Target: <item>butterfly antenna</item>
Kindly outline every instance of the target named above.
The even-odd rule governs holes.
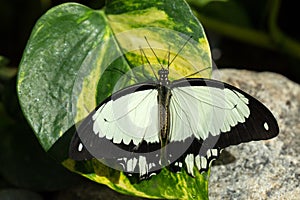
[[[136,77],[128,75],[129,74],[125,73],[121,70],[116,68],[111,68],[113,69],[109,69],[106,71],[114,71],[126,76],[129,80],[131,80],[135,82],[139,82],[138,81],[136,78]]]
[[[212,67],[206,67],[206,68],[199,70],[195,72],[184,77],[185,78],[187,78],[195,75],[203,71],[210,69]]]
[[[142,53],[146,59],[146,60],[150,67],[157,81],[159,80],[155,72],[153,67],[147,57],[143,49],[140,47],[140,49]]]
[[[168,62],[167,65],[168,63],[167,67],[169,71],[170,63],[170,48],[171,48],[169,44],[168,51]]]
[[[145,68],[144,65],[142,68],[142,72],[144,76],[145,77],[150,80],[151,80],[151,76],[150,78],[145,72]],[[142,59],[142,63],[144,63],[143,55],[144,57],[142,50],[140,46],[140,54],[142,55],[140,55]],[[152,71],[153,71],[153,70],[152,69]]]
[[[183,45],[178,52],[174,57],[169,64],[168,68],[170,65],[171,65],[180,53],[189,41],[191,40],[192,36],[190,36],[189,39],[187,39],[185,43]]]
[[[156,58],[158,62],[162,68],[163,70],[164,68],[159,59],[155,52],[151,46],[146,36],[144,36],[145,39],[149,47]]]

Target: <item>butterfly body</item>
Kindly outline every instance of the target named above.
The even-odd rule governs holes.
[[[169,87],[170,82],[168,78],[168,75],[169,71],[164,69],[162,69],[158,71],[159,76],[159,82],[157,86],[158,93],[157,100],[158,98],[159,112],[160,135],[160,139],[163,145],[167,143],[168,133],[170,129],[170,113],[169,108],[171,95],[171,91]]]

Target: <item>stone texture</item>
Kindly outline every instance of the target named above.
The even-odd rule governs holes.
[[[273,200],[277,199],[296,200],[300,199],[300,89],[299,85],[278,74],[267,72],[260,73],[242,70],[225,69],[227,70],[220,70],[221,80],[236,86],[247,92],[257,98],[267,106],[275,116],[278,121],[280,130],[279,136],[271,140],[252,142],[226,148],[226,151],[233,155],[237,159],[233,162],[225,165],[212,166],[211,173],[209,187],[209,195],[211,200],[220,199],[264,199]]]

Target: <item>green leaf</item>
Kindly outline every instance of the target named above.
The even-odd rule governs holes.
[[[19,100],[24,114],[44,149],[53,152],[67,152],[68,145],[65,132],[74,130],[74,125],[83,119],[105,98],[124,87],[155,78],[140,49],[144,51],[151,64],[156,71],[161,67],[159,63],[146,42],[146,37],[161,63],[168,64],[167,56],[170,52],[170,58],[176,58],[170,67],[170,77],[172,81],[195,73],[194,77],[210,77],[212,65],[208,43],[202,27],[183,0],[156,0],[152,1],[140,0],[113,0],[102,10],[94,10],[78,4],[72,3],[64,4],[51,9],[39,19],[33,30],[23,55],[19,70],[18,83],[18,90]],[[207,192],[208,174],[200,174],[195,172],[196,178],[189,177],[185,172],[174,174],[165,170],[148,181],[132,184],[123,173],[109,168],[98,161],[77,162],[67,159],[66,155],[59,157],[68,168],[81,174],[99,183],[105,184],[122,193],[152,198],[189,199],[207,199]],[[191,40],[184,46],[191,36]]]
[[[209,173],[200,174],[195,168],[194,172],[196,177],[189,176],[183,169],[180,173],[173,173],[164,168],[158,175],[151,177],[151,179],[142,181],[137,183],[128,179],[123,173],[112,169],[104,165],[95,159],[90,161],[80,162],[76,162],[69,159],[64,162],[63,164],[70,169],[76,172],[80,171],[83,172],[82,175],[96,182],[104,184],[117,191],[121,193],[135,196],[139,196],[149,198],[178,199],[191,199],[208,200],[208,185]]]
[[[43,147],[47,150],[52,146],[59,137],[74,124],[73,102],[79,94],[73,92],[74,83],[81,73],[91,74],[97,70],[101,70],[97,65],[98,59],[105,63],[104,58],[100,50],[103,52],[107,50],[105,46],[105,37],[109,37],[112,33],[106,25],[103,11],[94,11],[86,7],[76,4],[66,4],[57,7],[49,11],[39,19],[34,28],[25,50],[19,67],[18,88],[18,93],[20,102],[23,112],[36,134]],[[83,67],[86,72],[79,72]]]

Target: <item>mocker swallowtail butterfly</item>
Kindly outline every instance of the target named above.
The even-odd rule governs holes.
[[[114,93],[99,104],[83,121],[78,128],[70,144],[70,157],[76,160],[83,160],[96,158],[109,166],[124,172],[128,175],[137,174],[141,180],[157,174],[164,166],[175,173],[184,168],[190,176],[194,176],[194,170],[207,171],[212,160],[218,157],[222,149],[229,146],[251,141],[269,139],[278,135],[279,129],[276,120],[270,111],[256,99],[243,91],[231,85],[215,80],[203,78],[185,78],[171,82],[168,78],[170,62],[167,67],[163,67],[158,71],[157,80],[136,84],[120,90]]]

